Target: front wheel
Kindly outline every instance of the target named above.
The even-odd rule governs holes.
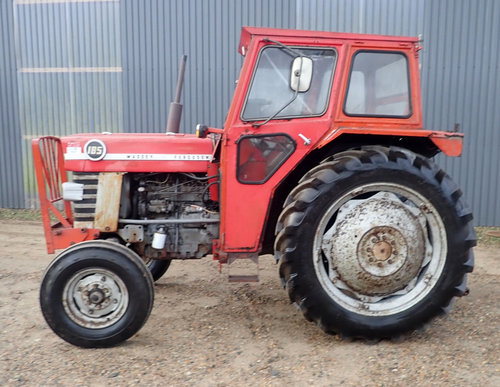
[[[69,248],[56,257],[46,271],[40,290],[40,302],[43,315],[48,324],[54,332],[69,343],[82,347],[109,347],[126,340],[138,331],[146,321],[152,309],[154,296],[153,279],[140,257],[127,248],[115,243],[104,241],[93,241],[81,243]]]
[[[461,192],[446,174],[427,159],[400,148],[371,147],[341,153],[325,161],[305,176],[289,196],[279,220],[275,249],[280,261],[280,274],[292,301],[298,304],[307,318],[318,323],[326,332],[335,332],[347,337],[388,338],[416,329],[449,307],[454,296],[462,296],[466,291],[466,274],[472,270],[473,262],[472,248],[475,240],[471,214],[460,198]]]

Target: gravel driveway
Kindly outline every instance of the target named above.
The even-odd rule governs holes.
[[[335,336],[326,335],[318,328],[304,319],[301,313],[289,304],[287,295],[280,285],[274,260],[271,256],[262,256],[260,264],[260,284],[229,284],[225,266],[220,274],[218,264],[208,258],[195,261],[176,261],[155,287],[155,305],[149,320],[140,332],[124,344],[110,349],[80,349],[60,340],[46,325],[38,306],[38,291],[43,271],[53,257],[46,254],[42,228],[39,222],[3,220],[0,226],[0,385],[69,385],[73,386],[128,385],[158,385],[259,386],[263,385],[326,386],[388,386],[397,385],[500,386],[500,248],[476,247],[476,269],[469,277],[470,296],[457,300],[451,315],[435,320],[423,332],[415,332],[401,342],[383,341],[375,344],[362,341],[346,342]]]

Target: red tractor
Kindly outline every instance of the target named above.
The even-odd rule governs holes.
[[[144,134],[104,133],[40,138],[32,141],[48,252],[64,248],[47,269],[41,287],[40,299],[43,315],[54,332],[70,343],[84,347],[112,346],[133,336],[147,320],[153,305],[153,281],[164,275],[172,259],[201,258],[210,254],[221,263],[256,262],[260,254],[275,253],[282,285],[307,319],[318,324],[325,332],[353,338],[375,339],[396,337],[418,328],[450,308],[454,297],[467,294],[466,275],[473,270],[475,237],[471,213],[452,179],[429,159],[438,153],[459,157],[462,149],[462,133],[423,130],[418,55],[421,46],[416,38],[243,27],[238,50],[245,60],[223,130],[199,125],[196,134],[178,134],[183,65],[180,74],[176,101],[171,106],[166,133]],[[231,281],[257,281],[257,275],[234,276]]]

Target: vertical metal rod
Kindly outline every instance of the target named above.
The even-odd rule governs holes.
[[[174,101],[170,103],[169,114],[167,120],[166,133],[178,133],[179,131],[180,123],[182,112],[183,105],[180,102],[182,91],[185,70],[187,57],[186,55],[183,55],[181,59],[178,79],[176,91]]]
[[[180,103],[180,100],[183,86],[184,76],[187,58],[187,55],[183,55],[181,59],[177,85],[174,102],[176,103]]]
[[[175,226],[174,224],[175,230],[175,234],[174,251],[178,251],[179,247],[179,231],[180,225],[176,224]],[[176,177],[175,194],[176,201],[178,199],[179,185],[179,179],[180,178]],[[179,219],[181,214],[180,215],[179,210],[177,207],[176,214],[176,218]]]

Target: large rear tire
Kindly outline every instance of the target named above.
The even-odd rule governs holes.
[[[326,160],[307,174],[290,194],[278,222],[275,249],[280,262],[279,272],[292,302],[297,303],[307,319],[314,321],[326,332],[340,334],[345,337],[376,339],[396,337],[420,327],[436,316],[450,308],[453,298],[466,294],[466,274],[472,271],[474,262],[472,248],[475,244],[475,235],[472,223],[472,214],[461,199],[461,192],[446,174],[428,159],[401,148],[367,147],[341,153]]]
[[[40,293],[40,302],[43,315],[48,324],[54,332],[69,343],[82,347],[107,347],[115,345],[126,340],[136,333],[146,322],[153,306],[154,290],[152,276],[140,257],[129,249],[116,243],[104,241],[93,241],[81,243],[67,249],[57,256],[47,269],[42,282]]]
[[[161,278],[167,271],[170,265],[172,260],[164,260],[150,259],[146,259],[145,263],[149,270],[155,282]]]

